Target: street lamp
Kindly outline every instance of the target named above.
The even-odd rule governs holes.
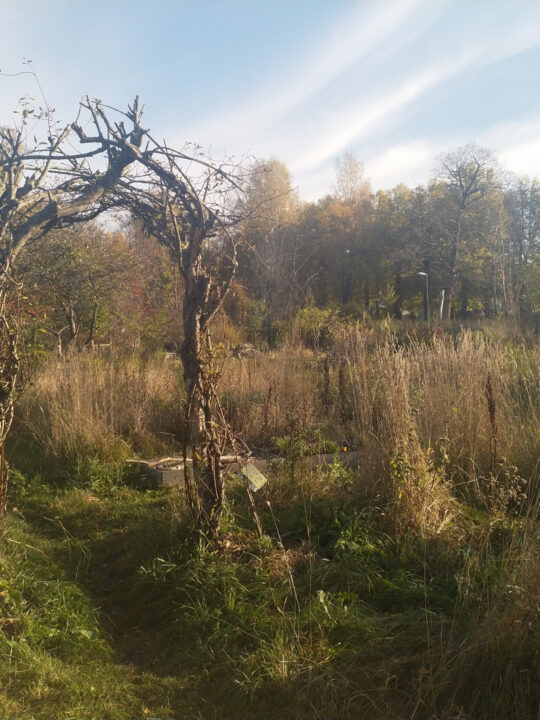
[[[348,265],[350,261],[351,250],[348,248],[344,250],[344,257],[341,258],[341,304],[344,304],[349,301],[350,275],[350,271],[351,270],[347,269],[347,278],[346,275],[345,265],[349,266]]]
[[[429,322],[430,317],[429,306],[429,278],[428,273],[424,272],[417,272],[417,276],[425,277],[425,286],[423,303],[424,307],[424,318],[426,322]]]

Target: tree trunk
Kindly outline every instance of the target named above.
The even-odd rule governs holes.
[[[196,517],[198,527],[211,539],[216,536],[223,508],[224,494],[224,485],[220,466],[221,454],[212,413],[213,389],[213,381],[205,365],[205,355],[211,353],[208,334],[204,329],[203,309],[207,304],[210,280],[199,264],[185,275],[186,286],[183,307],[183,321],[184,339],[180,349],[187,400],[186,420],[188,440],[192,454],[194,487],[190,487],[191,482],[186,472],[186,488],[192,511]]]
[[[467,317],[468,306],[469,294],[469,284],[466,278],[463,278],[461,283],[460,302],[460,308],[459,315],[460,319],[466,319]]]
[[[66,352],[74,346],[78,337],[79,327],[77,322],[75,310],[72,306],[65,308],[67,322],[68,336],[66,344]]]
[[[401,274],[398,272],[395,277],[394,284],[394,288],[395,300],[393,306],[393,312],[396,319],[402,319],[402,281]]]
[[[445,293],[443,309],[443,319],[451,319],[451,310],[457,282],[458,274],[459,248],[461,240],[464,206],[462,205],[459,210],[458,223],[456,233],[453,239],[449,264],[449,270],[445,287]]]
[[[62,335],[61,337],[61,335],[62,331],[60,331],[56,333],[57,348],[57,354],[59,359],[61,359],[63,355]]]
[[[97,323],[97,316],[99,308],[99,303],[96,301],[94,301],[93,309],[88,338],[85,344],[93,350],[94,344],[96,327]]]
[[[4,445],[13,420],[14,403],[20,368],[20,362],[17,349],[17,341],[18,337],[17,326],[13,322],[9,306],[13,293],[9,286],[14,283],[5,272],[0,277],[0,514],[6,510],[7,502],[8,476],[4,458]]]

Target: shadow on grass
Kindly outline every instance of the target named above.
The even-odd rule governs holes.
[[[372,718],[405,717],[420,669],[426,667],[427,634],[437,634],[446,622],[435,601],[437,588],[425,591],[423,559],[413,554],[398,556],[370,535],[367,518],[348,516],[349,509],[317,502],[307,509],[300,503],[277,513],[276,523],[288,537],[284,547],[269,538],[258,541],[252,532],[250,515],[239,511],[240,525],[232,526],[221,549],[195,552],[189,521],[178,497],[168,491],[141,492],[125,488],[110,488],[106,495],[79,488],[30,496],[19,508],[35,534],[48,541],[51,558],[84,593],[101,615],[101,631],[113,649],[117,662],[125,667],[143,704],[160,717],[219,718]],[[298,518],[304,512],[304,524],[299,529]],[[233,495],[233,501],[241,505],[241,496]],[[418,710],[416,718],[430,716]],[[313,543],[305,542],[311,531]]]

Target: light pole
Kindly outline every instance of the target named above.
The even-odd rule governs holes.
[[[346,263],[348,267],[350,262],[350,258],[351,250],[348,248],[344,250],[344,257],[341,258],[341,304],[344,304],[350,300],[349,295],[349,287],[350,283],[349,279],[350,277],[350,270],[347,266],[347,272],[345,268]]]
[[[439,318],[441,320],[443,320],[444,307],[445,295],[445,290],[444,287],[441,291],[440,297]]]
[[[423,303],[424,307],[424,318],[427,323],[430,319],[429,302],[429,277],[428,273],[424,272],[418,272],[417,275],[425,278],[425,286]]]

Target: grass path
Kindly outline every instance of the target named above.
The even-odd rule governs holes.
[[[3,661],[0,665],[0,715],[3,719],[58,718],[118,720],[147,717],[198,717],[197,711],[189,707],[189,672],[179,666],[176,653],[173,676],[164,665],[166,641],[163,630],[145,614],[145,598],[131,592],[139,566],[171,543],[172,529],[165,519],[165,498],[152,498],[128,491],[106,501],[85,491],[73,491],[61,497],[34,500],[9,517],[5,533],[6,540],[0,566],[7,595],[15,599],[13,614],[24,616],[23,628],[12,638],[0,637]]]
[[[174,507],[174,497],[166,492],[143,493],[123,488],[104,495],[79,489],[53,494],[42,489],[9,516],[4,570],[24,621],[19,632],[0,649],[9,662],[0,669],[0,715],[3,719],[126,720],[133,718],[250,718],[281,719],[292,711],[295,718],[358,717],[361,705],[383,718],[381,693],[387,694],[390,675],[383,660],[385,639],[397,628],[396,643],[407,642],[417,619],[383,610],[378,615],[367,609],[354,618],[347,615],[347,590],[334,594],[302,586],[302,568],[310,557],[292,553],[284,564],[282,551],[269,553],[263,574],[261,560],[250,552],[224,564],[211,560],[187,577],[190,605],[187,609],[182,577],[168,585],[158,573],[168,572],[166,560],[182,542],[182,521]],[[290,605],[288,562],[298,563],[298,592],[318,600],[301,613]],[[358,682],[373,685],[373,697],[359,695],[356,704],[340,691],[340,683],[351,693]],[[399,665],[401,673],[422,661],[416,650]],[[141,568],[153,568],[158,575],[148,583]],[[319,569],[311,568],[309,584],[318,571],[329,572],[323,560]],[[329,583],[344,582],[331,572]],[[309,611],[308,623],[301,619]]]
[[[398,553],[386,535],[369,526],[369,518],[351,508],[331,507],[326,500],[309,506],[310,544],[305,539],[306,506],[290,501],[276,514],[286,549],[268,536],[262,545],[241,524],[231,524],[222,547],[199,553],[186,549],[186,522],[172,492],[141,492],[123,487],[53,491],[42,484],[31,491],[7,517],[0,548],[0,717],[4,720],[136,720],[155,717],[176,720],[308,720],[367,718],[433,718],[429,698],[422,687],[437,670],[449,642],[465,639],[471,616],[456,613],[456,573],[470,566],[440,545],[404,546]],[[479,590],[485,575],[478,574]],[[241,508],[234,507],[237,522]]]

